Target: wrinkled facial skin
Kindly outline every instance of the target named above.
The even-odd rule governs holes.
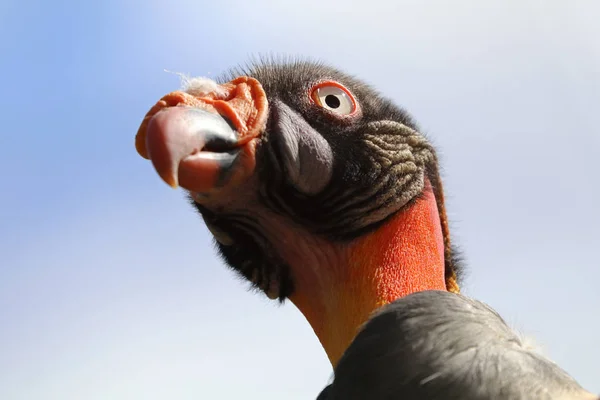
[[[294,280],[281,248],[295,241],[297,236],[315,235],[331,243],[344,244],[375,229],[420,195],[427,179],[431,182],[439,202],[443,201],[434,151],[408,115],[365,84],[332,68],[312,63],[295,62],[287,64],[259,63],[245,70],[233,71],[222,82],[244,75],[256,78],[266,92],[269,104],[269,113],[266,128],[258,141],[256,152],[256,172],[248,182],[221,196],[195,196],[192,201],[217,239],[218,250],[225,262],[269,295],[282,301],[293,292]],[[349,90],[358,104],[355,114],[341,117],[317,105],[310,96],[312,86],[324,81],[335,81]],[[447,269],[453,261],[448,248]]]

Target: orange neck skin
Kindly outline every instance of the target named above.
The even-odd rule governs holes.
[[[321,257],[316,257],[313,264],[294,269],[296,289],[290,299],[303,314],[314,329],[334,369],[342,355],[362,326],[376,309],[406,295],[423,290],[446,290],[444,271],[444,246],[439,213],[431,187],[428,183],[422,197],[371,234],[361,237],[343,248],[325,250]]]

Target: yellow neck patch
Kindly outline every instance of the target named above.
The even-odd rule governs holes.
[[[374,232],[353,242],[345,252],[340,265],[331,266],[319,272],[318,282],[304,286],[303,290],[297,290],[290,299],[304,315],[313,328],[334,367],[362,325],[376,309],[410,293],[426,290],[447,290],[445,278],[444,251],[444,241],[438,208],[431,186],[428,184],[423,195],[405,210],[394,217],[384,225]]]

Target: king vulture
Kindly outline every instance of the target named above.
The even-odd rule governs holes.
[[[218,82],[201,78],[188,80],[184,89],[163,96],[144,117],[136,136],[136,149],[141,156],[150,160],[159,176],[172,187],[182,187],[212,233],[224,262],[272,299],[294,302],[312,327],[334,368],[335,380],[319,394],[319,399],[539,399],[594,398],[556,365],[527,349],[492,309],[459,294],[461,268],[452,245],[444,203],[444,195],[435,150],[408,113],[359,80],[324,64],[300,61],[282,62],[265,61],[232,71]]]

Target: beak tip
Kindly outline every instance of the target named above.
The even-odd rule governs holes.
[[[167,178],[169,178],[170,179],[165,179],[163,178],[166,183],[173,189],[177,189],[179,187],[177,178],[173,176]]]
[[[179,186],[179,182],[177,174],[177,172],[172,170],[164,171],[157,170],[159,176],[167,185],[173,189],[177,189]]]

